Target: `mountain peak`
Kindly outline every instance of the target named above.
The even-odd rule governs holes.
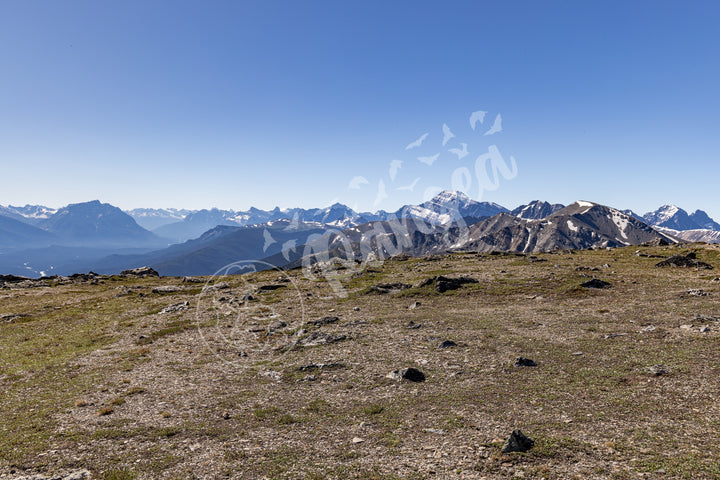
[[[430,202],[443,204],[452,203],[461,203],[466,204],[475,201],[464,193],[459,191],[449,190],[444,190],[439,193],[432,198]]]

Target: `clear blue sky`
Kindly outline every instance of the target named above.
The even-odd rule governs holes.
[[[331,1],[63,1],[7,0],[0,3],[0,205],[38,203],[52,206],[97,199],[125,208],[145,207],[223,208],[325,206],[336,200],[363,210],[388,209],[422,201],[424,192],[461,185],[476,199],[496,202],[511,208],[537,198],[564,203],[584,199],[644,212],[669,201],[691,211],[701,207],[720,220],[718,198],[720,127],[720,3],[713,1],[509,1],[505,2]],[[511,154],[516,159],[517,175],[481,192],[475,168],[476,157],[495,145],[508,165]],[[488,111],[484,123],[473,132],[468,121],[472,111]],[[467,142],[470,154],[461,160],[446,150]],[[493,135],[482,135],[501,113],[503,130]],[[430,133],[421,147],[406,151],[405,147],[425,133]],[[456,135],[442,148],[443,123]],[[403,162],[391,178],[389,164],[395,159]],[[432,166],[416,159],[439,153]],[[364,177],[369,183],[356,182],[357,189],[347,188],[354,177]],[[381,179],[388,197],[377,197]],[[414,190],[396,190],[417,180]]]

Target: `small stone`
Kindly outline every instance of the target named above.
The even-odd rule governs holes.
[[[420,305],[421,307],[421,303],[416,301],[417,302],[414,302],[407,308],[411,310],[417,309]]]
[[[365,440],[362,438],[358,437],[354,437],[352,440],[352,443],[355,444],[363,443]]]
[[[229,420],[231,417],[230,413],[226,411],[226,412],[223,413],[222,418],[225,420]]]
[[[326,316],[316,320],[314,320],[309,321],[305,324],[309,325],[313,325],[318,326],[326,325],[338,322],[339,318],[336,316]]]
[[[357,307],[357,306],[352,309],[355,311],[360,311],[360,307]]]
[[[679,327],[681,330],[685,330],[687,331],[692,330],[693,326],[692,324],[684,324],[679,326]]]
[[[410,321],[406,326],[405,328],[410,329],[417,329],[421,328],[422,325],[414,322],[415,321]]]
[[[702,297],[707,296],[710,294],[700,289],[690,289],[686,291],[686,295],[693,296]]]
[[[601,289],[608,288],[612,286],[610,283],[596,278],[593,279],[588,281],[581,284],[580,286],[584,288],[588,288]]]
[[[704,327],[700,327],[699,332],[702,333],[706,333],[710,331],[710,328],[707,326],[702,326]]]
[[[406,380],[417,383],[424,382],[426,378],[423,372],[415,368],[411,367],[392,371],[386,377],[397,381]]]
[[[522,357],[517,357],[514,364],[515,367],[533,367],[538,366],[536,362],[528,358]]]
[[[448,348],[457,346],[456,342],[455,342],[451,340],[446,340],[439,344],[438,348],[445,349],[443,348]]]
[[[659,364],[651,366],[647,367],[646,366],[646,371],[652,374],[653,375],[658,376],[665,375],[669,373],[667,369],[664,365]]]
[[[503,446],[502,449],[502,453],[521,452],[526,452],[531,449],[534,445],[534,440],[526,436],[519,430],[514,430]]]

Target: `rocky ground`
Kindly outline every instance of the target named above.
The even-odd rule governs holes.
[[[719,478],[720,380],[720,247],[700,244],[549,253],[536,256],[457,254],[428,258],[397,258],[360,269],[355,266],[308,278],[299,270],[196,279],[134,275],[110,276],[85,275],[34,282],[8,278],[0,292],[0,479],[311,478],[544,478],[548,479],[587,478]],[[508,452],[506,441],[515,429],[533,440],[509,442],[529,448],[526,452]],[[665,268],[654,267],[663,259],[696,251],[694,262],[674,262]]]

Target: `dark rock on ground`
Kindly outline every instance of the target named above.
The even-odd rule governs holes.
[[[438,348],[448,348],[457,346],[457,343],[451,340],[446,340],[441,343],[440,343]]]
[[[595,278],[581,284],[580,286],[584,288],[589,288],[602,289],[611,287],[612,285],[608,282]]]
[[[258,292],[262,293],[263,292],[271,291],[286,287],[286,285],[282,284],[266,284],[268,285],[263,285],[259,287],[258,288]]]
[[[531,449],[534,445],[534,440],[524,435],[522,431],[518,430],[514,430],[509,437],[505,443],[502,448],[502,453],[521,452],[526,452]]]
[[[0,283],[15,283],[32,280],[28,277],[25,277],[12,275],[0,275]]]
[[[338,335],[330,334],[318,331],[315,331],[304,337],[299,340],[298,344],[303,347],[310,347],[324,345],[341,341],[345,340],[347,337],[344,335]]]
[[[370,292],[382,294],[395,293],[407,289],[412,288],[412,286],[408,284],[400,283],[382,283],[380,284],[374,285],[369,288]]]
[[[415,321],[410,321],[406,326],[405,328],[410,329],[417,329],[421,328],[422,325],[414,322]]]
[[[694,268],[701,269],[713,269],[712,265],[701,261],[697,260],[696,255],[693,251],[685,255],[674,255],[656,264],[655,267],[661,268],[666,267]]]
[[[280,330],[288,326],[288,323],[282,320],[279,320],[272,323],[268,326],[268,333],[272,333],[276,331]]]
[[[406,380],[417,383],[425,381],[426,377],[422,371],[412,367],[391,371],[386,377],[397,381]]]
[[[446,291],[453,290],[460,288],[465,284],[478,283],[476,279],[469,277],[448,277],[440,275],[440,276],[431,277],[421,282],[414,286],[419,288],[434,284],[438,292],[442,293]]]
[[[329,363],[322,363],[316,364],[314,363],[302,366],[297,369],[300,371],[309,371],[320,370],[339,369],[347,367],[344,363],[338,362],[331,362]]]
[[[150,267],[144,266],[145,267],[140,267],[133,269],[125,270],[121,272],[120,276],[133,277],[159,277],[159,273]]]
[[[339,318],[335,316],[326,316],[316,320],[313,320],[309,321],[305,324],[310,325],[321,326],[335,323],[339,321]]]
[[[517,357],[515,361],[514,366],[519,367],[531,367],[538,366],[536,362],[528,358],[522,357]]]
[[[703,290],[699,289],[690,289],[685,292],[686,295],[693,296],[701,297],[710,295],[709,294],[709,293]]]
[[[671,244],[665,239],[661,237],[660,237],[650,241],[644,243],[640,245],[646,247],[663,246],[667,246]]]
[[[669,373],[667,369],[664,365],[658,364],[659,365],[655,365],[647,367],[646,366],[646,371],[651,374],[655,376],[659,376],[664,375]]]

